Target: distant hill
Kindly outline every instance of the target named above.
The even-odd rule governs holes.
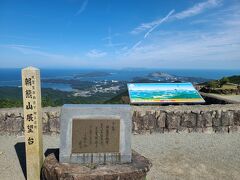
[[[96,72],[92,73],[87,73],[83,75],[79,74],[79,78],[69,79],[42,79],[43,82],[48,83],[56,83],[69,84],[75,91],[68,92],[64,91],[56,90],[48,88],[42,88],[42,106],[60,106],[67,103],[76,104],[91,104],[95,103],[120,104],[129,104],[129,98],[127,88],[127,83],[149,83],[184,82],[191,82],[204,92],[209,93],[209,90],[215,90],[215,92],[222,94],[240,94],[240,86],[235,84],[240,84],[240,75],[237,75],[223,78],[220,80],[211,80],[198,77],[185,77],[172,75],[162,72],[154,72],[147,75],[136,77],[129,81],[111,81],[102,80],[97,82],[93,81],[82,81],[80,77],[90,77],[106,75],[111,75],[104,72]],[[18,107],[22,106],[22,89],[18,87],[0,87],[0,108],[11,107]],[[87,96],[83,95],[88,92]],[[223,83],[227,81],[229,83]]]
[[[152,78],[167,78],[171,79],[172,78],[177,78],[175,76],[162,72],[155,72],[148,75],[148,76]]]
[[[82,78],[87,77],[85,78],[97,77],[101,77],[110,76],[111,74],[112,73],[105,72],[95,71],[97,72],[84,73],[75,75],[74,78]]]
[[[229,83],[238,84],[240,84],[240,75],[233,75],[235,76],[224,77],[218,80],[214,80],[201,83],[198,85],[207,85],[213,83],[217,83],[223,79],[223,78],[227,78]]]
[[[127,90],[117,95],[111,99],[106,101],[105,104],[129,104],[130,100],[129,99],[128,91]]]
[[[200,89],[201,92],[208,93],[220,94],[229,95],[235,94],[238,95],[240,94],[240,76],[238,75],[234,75],[236,76],[224,77],[222,79],[216,80],[211,81],[200,84],[201,88]]]
[[[207,81],[211,81],[211,79],[209,79],[198,77],[188,77],[172,75],[164,72],[153,72],[144,77],[136,77],[132,80],[135,82],[139,82],[143,83],[148,82],[190,82],[194,84],[202,83]]]
[[[236,75],[228,77],[230,83],[239,84],[240,84],[240,75]]]
[[[56,90],[48,88],[42,88],[42,106],[45,107],[50,106],[54,107],[56,106],[60,106],[64,104],[101,104],[103,103],[110,98],[114,95],[110,93],[98,93],[90,97],[74,96],[72,92],[66,92],[58,90]],[[22,88],[14,87],[0,87],[0,108],[21,107],[22,107]]]

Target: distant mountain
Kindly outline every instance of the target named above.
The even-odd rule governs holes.
[[[82,78],[87,77],[88,78],[95,77],[99,77],[110,76],[111,74],[112,73],[105,72],[95,71],[97,72],[84,73],[78,74],[73,77],[76,78]]]
[[[128,104],[130,103],[128,91],[127,90],[117,95],[109,100],[106,101],[105,104]]]
[[[156,83],[160,81],[156,80],[152,80],[146,77],[136,77],[132,79],[131,83]]]
[[[133,82],[190,82],[194,84],[196,84],[206,82],[211,80],[212,79],[208,79],[199,77],[187,77],[172,75],[167,73],[161,72],[154,72],[149,74],[145,77],[135,77],[133,80]]]
[[[240,75],[233,75],[235,76],[224,77],[218,80],[213,80],[206,82],[201,83],[198,85],[201,85],[206,86],[210,84],[214,84],[218,85],[221,80],[225,78],[229,79],[228,80],[228,83],[231,83],[240,85]]]
[[[240,84],[240,75],[236,75],[228,77],[230,83],[239,84]]]
[[[165,78],[166,79],[167,78],[172,79],[170,78],[175,78],[177,77],[163,72],[155,72],[148,75],[150,78]]]

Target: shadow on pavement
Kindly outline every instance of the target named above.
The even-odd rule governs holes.
[[[16,153],[18,157],[19,162],[21,166],[22,171],[25,177],[26,180],[26,161],[25,146],[25,142],[19,142],[14,145],[14,146]]]
[[[14,145],[14,146],[16,153],[18,157],[19,162],[21,166],[22,171],[24,175],[25,179],[27,179],[26,176],[26,161],[25,146],[25,142],[19,142]],[[52,149],[47,149],[44,154],[46,158],[49,154],[54,153],[56,158],[57,158],[58,161],[59,159],[59,148],[50,148]]]

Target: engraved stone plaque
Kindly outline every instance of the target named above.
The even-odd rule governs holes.
[[[62,107],[61,112],[60,137],[60,150],[59,161],[62,163],[93,164],[102,164],[109,163],[113,164],[118,163],[128,163],[132,161],[131,141],[132,119],[132,113],[130,105],[117,105],[83,104],[75,105],[71,104],[67,104]]]
[[[73,119],[72,126],[72,153],[106,153],[119,152],[120,134],[120,119]]]

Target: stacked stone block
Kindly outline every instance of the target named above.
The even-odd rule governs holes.
[[[172,132],[181,133],[188,132],[219,133],[225,132],[226,133],[236,132],[240,132],[240,104],[227,104],[225,105],[210,105],[168,106],[132,106],[133,111],[132,124],[132,130],[134,134],[149,133],[165,133]],[[9,134],[22,135],[23,133],[23,113],[21,108],[10,108],[8,109],[0,109],[0,135],[5,135]],[[43,132],[46,134],[59,134],[60,125],[59,121],[60,115],[60,108],[54,108],[51,107],[43,109]]]

